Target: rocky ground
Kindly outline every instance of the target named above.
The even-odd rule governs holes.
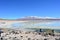
[[[60,33],[58,36],[56,32],[56,35],[52,36],[54,35],[49,35],[45,33],[41,32],[38,33],[38,32],[27,31],[23,30],[9,30],[9,31],[1,33],[0,40],[60,40]]]

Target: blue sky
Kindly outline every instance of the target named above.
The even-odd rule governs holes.
[[[51,17],[55,17],[59,18],[60,16],[60,0],[0,0],[0,18],[11,18],[11,19],[15,18],[13,19],[22,17],[27,16],[38,16],[45,17],[46,16]]]

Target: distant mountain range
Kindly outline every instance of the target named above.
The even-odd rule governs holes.
[[[24,17],[16,19],[12,19],[0,18],[0,20],[42,20],[40,19],[44,20],[42,19],[51,20],[60,20],[60,18],[56,18],[50,17],[44,17],[32,16],[27,16],[25,17]]]

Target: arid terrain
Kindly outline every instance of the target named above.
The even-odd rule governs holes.
[[[1,32],[0,36],[0,40],[60,40],[60,33],[54,33],[54,35],[47,34],[46,32],[36,32],[23,30],[19,30],[9,29],[5,30],[7,29],[0,29],[0,34]]]

